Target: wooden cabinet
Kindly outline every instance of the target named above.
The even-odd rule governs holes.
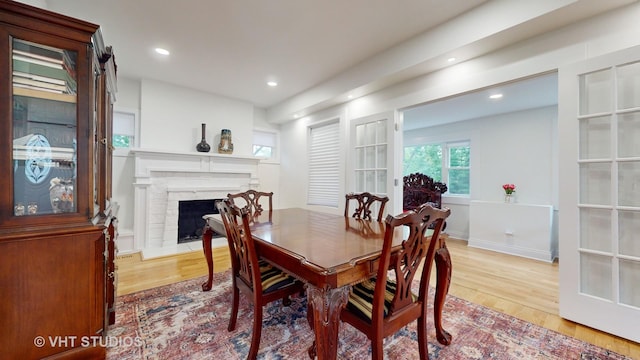
[[[116,69],[112,49],[103,45],[99,26],[20,3],[0,0],[0,150],[0,278],[0,359],[38,359],[51,356],[66,358],[104,358],[107,350],[99,345],[110,322],[114,322],[115,277],[115,238],[117,233],[116,204],[111,203],[111,143],[112,105],[115,100]]]

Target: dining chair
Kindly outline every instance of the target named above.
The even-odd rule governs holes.
[[[425,203],[430,203],[437,208],[441,208],[442,204],[442,194],[446,192],[449,189],[445,183],[434,181],[434,179],[422,173],[413,173],[403,177],[403,210],[411,210]]]
[[[424,204],[415,209],[396,216],[388,215],[385,221],[385,233],[383,247],[377,273],[374,277],[352,286],[348,301],[341,313],[341,320],[352,325],[367,336],[371,340],[372,359],[383,359],[383,338],[393,334],[413,321],[417,319],[417,330],[420,359],[428,360],[427,325],[427,304],[431,266],[436,250],[437,240],[445,220],[450,214],[450,209],[437,209],[428,204]],[[395,229],[402,226],[409,234],[397,251],[392,245]],[[412,283],[416,275],[420,278],[418,295],[412,291]],[[393,276],[388,276],[389,270]]]
[[[355,218],[366,220],[373,220],[372,213],[377,206],[377,221],[381,221],[386,203],[390,200],[387,196],[377,196],[367,192],[362,192],[360,193],[350,193],[345,195],[345,207],[344,216],[349,217],[349,206],[351,202],[357,201],[357,206],[351,216]]]
[[[232,204],[237,206],[241,208],[243,207],[247,207],[250,213],[250,215],[263,213],[264,209],[263,205],[268,205],[268,210],[272,210],[273,206],[272,205],[273,192],[262,192],[251,189],[246,191],[238,193],[232,194],[231,193],[227,194],[227,198],[230,200]],[[267,197],[267,200],[260,200]]]
[[[304,289],[304,284],[264,260],[259,260],[251,233],[249,209],[245,208],[240,208],[232,204],[230,198],[216,203],[227,234],[228,243],[231,256],[233,297],[230,321],[229,319],[228,331],[234,331],[238,314],[239,296],[241,291],[249,297],[253,304],[254,310],[251,343],[247,359],[255,359],[259,348],[262,326],[263,306],[271,302],[282,299],[285,306],[291,304],[290,295],[302,293]]]

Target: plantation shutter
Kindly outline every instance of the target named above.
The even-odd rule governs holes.
[[[313,205],[321,205],[334,207],[338,207],[339,191],[339,122],[334,122],[310,128],[309,165],[308,204]]]

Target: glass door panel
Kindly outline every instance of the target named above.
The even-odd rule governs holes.
[[[612,287],[611,283],[612,275],[612,266],[610,257],[587,253],[582,253],[580,261],[581,273],[580,286],[580,290],[582,293],[594,296],[608,300],[612,298]]]
[[[580,110],[579,115],[585,115],[602,113],[611,111],[612,108],[611,103],[613,84],[611,70],[607,69],[580,76],[579,97]]]
[[[618,165],[618,204],[621,206],[627,206],[640,207],[640,192],[638,188],[640,184],[640,161],[629,161],[627,162],[620,162]]]
[[[638,241],[638,234],[640,234],[640,211],[619,211],[618,216],[619,251],[621,255],[627,256],[640,257],[640,241]]]
[[[14,186],[13,199],[15,216],[76,212],[76,199],[73,192],[76,187],[77,155],[77,95],[76,68],[77,52],[52,47],[13,38],[12,42],[13,128],[13,172]]]
[[[617,68],[617,94],[618,98],[617,107],[620,110],[640,107],[640,97],[637,92],[640,87],[640,62],[635,62],[630,64],[624,65]]]
[[[611,211],[607,209],[581,208],[580,211],[580,248],[605,252],[611,252]]]
[[[610,190],[611,182],[611,164],[607,162],[605,163],[581,163],[579,167],[580,169],[580,203],[584,204],[601,205],[611,205],[611,194]]]
[[[618,157],[622,158],[631,157],[640,157],[640,138],[640,112],[633,112],[618,115]]]
[[[580,143],[580,159],[609,159],[611,156],[611,121],[610,116],[606,116],[602,117],[588,118],[580,119],[579,121]]]

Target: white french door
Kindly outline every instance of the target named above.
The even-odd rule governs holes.
[[[350,137],[350,156],[347,188],[347,192],[368,192],[380,196],[388,196],[390,200],[386,209],[386,213],[393,213],[394,194],[394,168],[393,164],[394,140],[394,112],[389,112],[351,120]]]
[[[559,182],[560,317],[635,341],[640,341],[640,46],[570,65],[559,70]]]

